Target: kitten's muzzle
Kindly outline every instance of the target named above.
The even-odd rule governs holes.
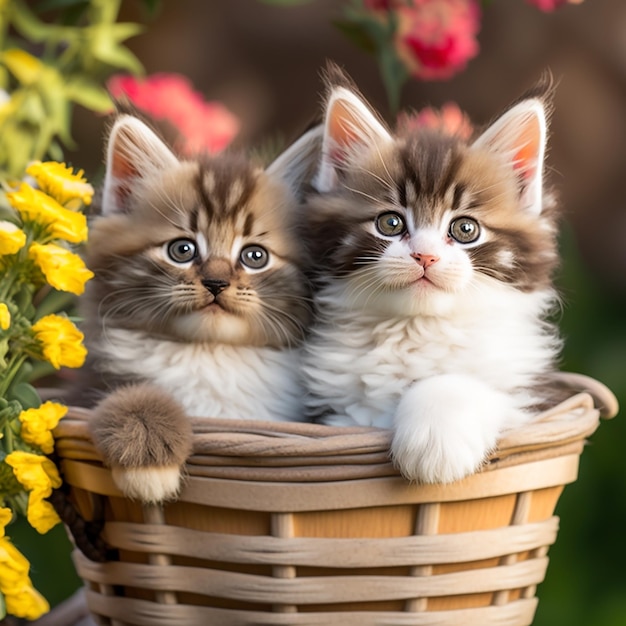
[[[229,286],[231,282],[221,279],[204,279],[201,281],[203,286],[215,296],[216,296]]]
[[[419,265],[421,265],[425,269],[439,261],[439,256],[417,253],[412,253],[411,255]]]

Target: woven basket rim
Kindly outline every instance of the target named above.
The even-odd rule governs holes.
[[[297,422],[269,422],[212,418],[193,418],[193,453],[187,462],[187,473],[192,476],[245,480],[307,482],[349,480],[397,475],[388,455],[392,434],[390,430],[370,427],[340,427]],[[568,385],[574,394],[565,401],[538,415],[526,425],[502,437],[497,448],[490,456],[482,471],[573,453],[580,453],[585,440],[598,428],[600,417],[611,418],[617,413],[617,401],[609,389],[594,379],[578,374],[559,374],[559,381]],[[102,459],[90,438],[88,424],[91,413],[89,409],[70,407],[68,414],[55,429],[56,451],[61,458],[102,463]]]

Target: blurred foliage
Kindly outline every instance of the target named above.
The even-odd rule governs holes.
[[[626,441],[626,423],[620,415],[614,420],[603,422],[582,454],[578,481],[565,488],[556,510],[561,519],[561,528],[556,543],[550,550],[550,563],[545,581],[538,589],[539,607],[533,626],[626,626],[626,573],[621,565],[626,561],[626,544],[623,540],[623,530],[626,519],[626,465],[623,454],[622,442]],[[621,406],[626,406],[626,297],[598,281],[580,257],[572,229],[564,228],[561,244],[563,267],[559,282],[564,298],[564,311],[560,325],[566,341],[563,357],[562,369],[583,373],[603,382],[615,393]]]
[[[122,70],[137,74],[143,71],[141,63],[123,42],[143,31],[143,25],[117,22],[121,0],[46,0],[33,8],[22,0],[0,0],[0,88],[5,94],[0,100],[0,172],[19,178],[29,161],[51,159],[63,161],[63,148],[74,147],[71,131],[73,105],[79,104],[99,113],[111,110],[112,103],[103,85],[105,79],[114,71]]]
[[[11,194],[6,195],[25,175],[29,163],[42,160],[64,161],[64,150],[74,147],[71,130],[75,105],[79,105],[97,113],[112,111],[112,102],[104,86],[106,79],[114,72],[143,73],[142,64],[126,46],[125,41],[145,30],[141,24],[118,22],[121,0],[0,0],[0,218],[16,230],[39,222],[29,213],[19,217],[10,204]],[[33,584],[53,606],[79,588],[80,583],[70,558],[70,544],[61,525],[45,535],[40,535],[18,514],[3,541],[11,540],[30,562]],[[35,389],[25,383],[51,371],[43,362],[35,367],[28,361],[16,361],[16,367],[2,374],[12,387],[2,387],[0,402],[14,401],[12,419],[22,409],[39,406],[40,401]],[[5,336],[26,325],[24,321],[35,309],[28,299],[13,303],[11,292],[4,288],[1,297],[11,319],[4,321],[5,351],[17,341],[15,332],[8,341]],[[71,310],[75,302],[62,291],[80,292],[67,286],[47,287],[38,293],[31,289],[27,295],[38,298],[39,314]],[[4,250],[1,284],[12,284],[12,270],[11,259],[26,262],[27,252],[34,249],[33,239],[47,234],[47,227],[41,226],[33,237],[29,236],[18,252]],[[6,446],[18,440],[23,431],[12,423],[18,418],[9,423],[4,419],[3,459]],[[160,4],[159,0],[141,0],[147,16],[154,15]],[[4,491],[2,504],[15,513],[24,512],[4,499]],[[33,489],[27,497],[25,493],[18,494],[25,503],[34,497]],[[17,391],[23,387],[29,392],[18,396]],[[8,612],[22,616],[7,604]],[[31,457],[41,453],[33,446]],[[63,247],[64,259],[71,253]],[[45,276],[52,281],[52,273]]]

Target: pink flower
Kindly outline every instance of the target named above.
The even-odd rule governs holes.
[[[580,4],[584,0],[527,0],[528,3],[533,5],[537,7],[541,10],[545,12],[549,12],[553,11],[557,8],[565,4]]]
[[[420,111],[411,114],[403,113],[398,116],[398,126],[400,130],[408,131],[417,128],[431,128],[438,129],[448,134],[457,136],[463,139],[469,139],[473,132],[473,127],[466,113],[463,112],[456,103],[450,102],[445,104],[439,110],[429,107],[425,108]]]
[[[397,53],[413,77],[428,80],[446,80],[466,67],[467,62],[477,54],[479,49],[476,37],[480,27],[480,9],[477,0],[413,0],[411,5],[391,1],[398,18],[398,25],[395,42]]]
[[[109,79],[107,86],[113,98],[120,99],[126,98],[138,109],[156,120],[169,122],[178,132],[182,142],[178,147],[182,153],[189,155],[204,151],[215,153],[227,147],[239,130],[239,123],[236,117],[219,102],[205,102],[202,95],[194,90],[189,80],[180,75],[160,73],[149,76],[144,79],[123,75],[115,75]]]

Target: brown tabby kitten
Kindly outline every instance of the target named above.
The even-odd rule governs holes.
[[[96,407],[91,426],[93,436],[119,487],[129,496],[149,502],[171,498],[180,488],[180,468],[190,451],[190,428],[187,416],[207,416],[239,419],[300,420],[302,391],[297,372],[298,348],[310,318],[310,290],[305,274],[307,256],[294,233],[298,189],[313,165],[319,130],[310,131],[263,171],[242,157],[227,155],[181,162],[143,122],[126,114],[117,119],[110,135],[101,215],[92,223],[86,261],[95,274],[83,301],[89,357],[80,382],[82,404],[91,404],[109,392]]]

